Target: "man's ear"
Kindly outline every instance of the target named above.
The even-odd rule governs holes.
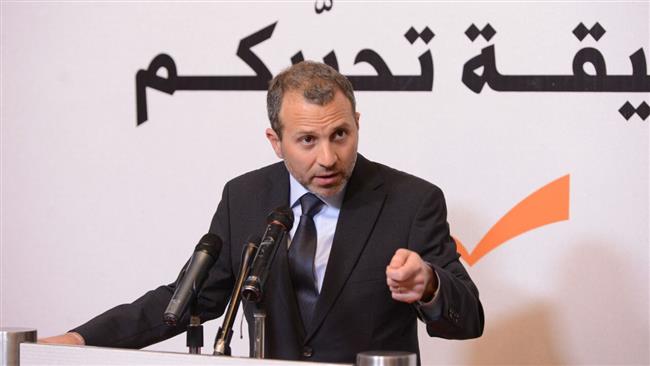
[[[270,128],[267,128],[265,132],[266,136],[272,147],[275,153],[278,158],[283,159],[283,155],[281,147],[281,140],[280,138],[274,130]]]
[[[355,112],[355,119],[357,130],[359,129],[359,128],[360,113],[359,112]]]

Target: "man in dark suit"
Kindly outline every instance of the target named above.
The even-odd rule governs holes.
[[[288,240],[283,241],[276,255],[265,290],[263,304],[267,311],[267,355],[272,358],[353,363],[356,353],[371,350],[398,350],[418,353],[417,317],[425,322],[429,336],[458,339],[479,337],[483,330],[483,312],[476,287],[460,263],[446,220],[446,209],[443,194],[437,187],[423,180],[366,159],[357,152],[360,117],[349,81],[327,65],[303,61],[276,76],[270,84],[267,104],[271,127],[265,133],[281,162],[243,175],[227,183],[209,231],[225,241],[220,256],[199,294],[202,321],[221,316],[226,306],[240,262],[240,255],[248,235],[263,231],[268,211],[280,206],[289,206],[301,222],[292,229]],[[183,332],[189,321],[186,315],[175,328],[163,325],[162,314],[174,290],[173,284],[149,292],[134,302],[112,309],[65,335],[45,340],[104,346],[140,348]],[[245,312],[252,333],[252,310],[246,305]]]

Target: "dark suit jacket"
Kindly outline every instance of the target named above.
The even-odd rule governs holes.
[[[476,287],[461,264],[446,221],[446,206],[441,190],[428,182],[377,163],[371,162],[359,155],[345,194],[321,291],[311,323],[303,327],[299,314],[286,262],[286,245],[279,246],[264,293],[264,305],[267,310],[267,353],[270,358],[336,362],[354,362],[357,352],[373,350],[398,350],[419,353],[417,334],[417,314],[414,306],[393,300],[386,283],[385,269],[398,247],[417,251],[434,269],[439,277],[442,313],[439,319],[426,323],[429,336],[457,339],[479,337],[483,330],[483,312]],[[242,249],[249,234],[263,232],[267,214],[276,207],[287,206],[289,199],[289,177],[283,163],[278,163],[243,175],[227,183],[210,229],[224,240],[224,247],[201,291],[199,303],[204,310],[202,321],[217,317],[224,313],[240,262]],[[189,319],[185,317],[177,328],[166,327],[162,321],[162,314],[174,290],[173,284],[149,292],[131,304],[118,306],[74,330],[80,333],[89,345],[140,348],[170,337],[183,331]],[[244,306],[251,335],[253,322],[251,306]]]

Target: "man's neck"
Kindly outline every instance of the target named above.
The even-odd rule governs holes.
[[[300,183],[289,173],[290,186],[290,190],[289,201],[290,207],[293,207],[304,194],[310,192],[309,190]],[[329,206],[334,207],[340,210],[343,200],[343,199],[347,185],[346,184],[339,192],[332,196],[327,197],[323,197],[313,192],[318,197]]]

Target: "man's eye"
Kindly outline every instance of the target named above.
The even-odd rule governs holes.
[[[315,140],[313,136],[304,136],[300,138],[300,142],[306,144],[312,144]]]
[[[339,130],[335,132],[334,137],[335,140],[339,140],[343,138],[347,135],[347,132],[344,130]]]

